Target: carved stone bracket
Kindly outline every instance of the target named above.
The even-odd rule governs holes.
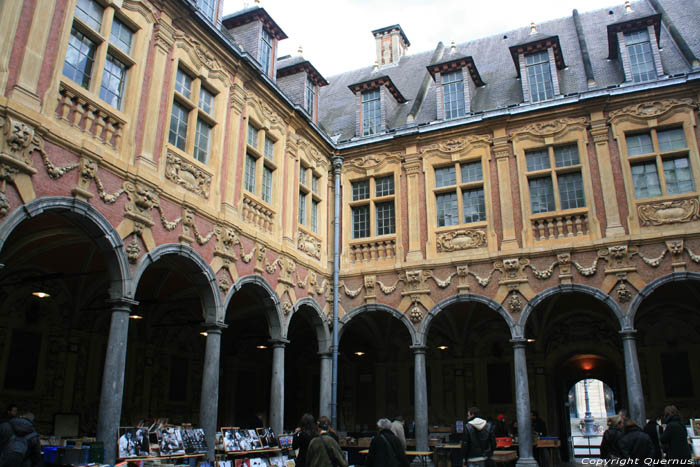
[[[212,175],[203,170],[193,163],[170,151],[168,151],[166,158],[165,178],[166,178],[190,191],[199,195],[206,199],[209,199],[210,194]]]
[[[629,272],[636,271],[636,266],[631,262],[631,258],[638,253],[638,248],[625,245],[616,245],[598,251],[598,257],[607,260],[607,265],[605,271],[606,274],[615,274],[621,272]]]
[[[481,247],[486,245],[486,231],[479,229],[461,229],[453,231],[438,234],[436,242],[438,251],[443,252],[450,252],[458,250],[472,249]]]
[[[700,220],[700,202],[696,196],[692,198],[681,199],[669,201],[641,204],[637,206],[640,221],[642,226],[655,226],[679,223],[683,223]]]
[[[457,276],[458,280],[457,287],[458,292],[463,293],[469,293],[470,287],[468,281],[469,272],[468,265],[461,265],[456,268],[457,272]]]
[[[240,239],[236,230],[229,227],[216,226],[215,231],[217,238],[217,242],[213,255],[222,257],[223,259],[232,262],[236,262],[237,258],[234,248],[235,245],[241,245]]]
[[[376,297],[376,275],[365,275],[364,278],[364,284],[365,292],[364,297],[366,302],[373,302]]]
[[[290,258],[286,257],[282,257],[275,261],[280,265],[280,269],[279,282],[295,287],[295,282],[293,276],[296,272],[296,262]]]
[[[504,285],[524,283],[528,282],[528,278],[524,273],[524,269],[530,265],[529,259],[523,258],[509,258],[501,261],[496,261],[494,264],[494,269],[499,270],[503,275],[499,282],[500,285]]]
[[[429,295],[430,290],[426,282],[427,278],[432,276],[432,272],[428,270],[417,269],[417,270],[402,271],[399,275],[399,279],[404,283],[404,288],[401,293],[403,295],[409,295],[425,293]]]
[[[33,165],[31,154],[37,150],[44,153],[43,146],[43,141],[36,132],[33,127],[13,117],[7,116],[0,116],[0,126],[2,126],[2,134],[3,138],[0,142],[0,155],[4,161],[9,163],[14,162],[14,166],[20,170],[31,174],[37,173]]]
[[[321,259],[321,241],[311,235],[299,230],[298,235],[297,248],[308,255],[313,257],[317,259]]]

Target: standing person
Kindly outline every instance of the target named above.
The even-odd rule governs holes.
[[[39,438],[33,423],[34,415],[29,412],[19,417],[15,417],[11,419],[0,423],[0,466],[5,467],[35,467],[40,465],[42,461],[42,456]],[[24,443],[15,442],[23,438]]]
[[[648,435],[642,431],[634,419],[626,418],[624,421],[624,433],[618,442],[623,459],[635,459],[635,465],[641,465],[645,459],[651,458],[653,454],[653,447],[652,442]]]
[[[681,420],[681,414],[675,405],[670,405],[664,408],[664,417],[666,424],[666,428],[661,437],[661,443],[663,444],[667,459],[676,459],[683,460],[692,458],[686,429]]]
[[[391,423],[387,418],[382,418],[377,421],[378,434],[371,441],[365,467],[408,467],[409,463],[401,443],[391,430]]]
[[[465,465],[471,467],[485,467],[490,459],[496,446],[493,424],[479,417],[480,411],[478,407],[473,407],[468,410],[468,420],[465,425],[462,443],[462,455]]]
[[[644,426],[643,431],[649,436],[652,441],[654,451],[652,457],[656,459],[660,459],[663,457],[659,437],[659,429],[661,428],[659,424],[660,417],[655,417],[648,420],[647,424]]]
[[[334,438],[338,444],[340,440],[339,436],[332,426],[330,418],[326,416],[320,416],[318,420],[318,425],[321,433],[327,433]]]
[[[609,428],[604,432],[600,448],[601,459],[618,459],[622,457],[622,454],[618,443],[623,434],[622,427],[622,417],[619,415],[615,415],[608,418],[607,424]]]
[[[8,405],[6,412],[0,419],[0,423],[11,420],[12,419],[17,417],[18,415],[18,407],[16,404],[12,403]]]
[[[312,439],[309,444],[306,454],[306,467],[348,467],[348,463],[345,458],[338,443],[329,430],[330,425],[326,423],[319,423],[320,434]],[[319,421],[327,417],[321,416]]]
[[[533,410],[531,413],[532,428],[534,432],[535,432],[540,436],[546,436],[547,431],[545,422],[539,415],[537,411]]]
[[[406,450],[406,438],[404,430],[404,421],[403,417],[399,415],[395,419],[391,424],[391,430],[394,434],[399,440],[404,450]]]
[[[306,460],[307,450],[312,439],[318,435],[318,427],[312,414],[306,413],[300,419],[299,427],[296,428],[294,434],[292,448],[299,451],[296,457],[296,465],[300,467],[307,467]]]
[[[510,435],[505,414],[498,414],[494,429],[496,437],[509,437]]]

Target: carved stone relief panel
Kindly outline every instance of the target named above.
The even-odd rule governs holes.
[[[173,152],[168,151],[166,161],[165,175],[167,179],[208,200],[210,194],[212,175],[203,170],[193,163],[186,160]]]

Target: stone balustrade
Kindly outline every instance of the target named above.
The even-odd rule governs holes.
[[[363,242],[355,242],[350,245],[349,250],[350,260],[353,262],[361,262],[381,260],[390,259],[396,257],[396,244],[395,239],[388,239],[384,240],[379,240]]]
[[[588,212],[577,213],[564,215],[552,215],[545,217],[539,217],[531,219],[531,223],[533,231],[533,236],[536,241],[552,240],[587,235],[589,231]]]

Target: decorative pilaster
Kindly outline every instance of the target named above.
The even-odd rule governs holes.
[[[275,433],[282,433],[284,420],[284,370],[285,348],[289,341],[282,339],[270,340],[273,354],[271,382],[270,405],[270,425]]]
[[[412,346],[411,348],[414,352],[414,409],[416,448],[419,452],[428,450],[428,417],[427,388],[425,354],[426,350],[426,346]]]
[[[591,127],[590,132],[593,138],[598,164],[603,195],[603,202],[605,206],[606,218],[606,229],[605,233],[606,237],[616,236],[625,234],[624,230],[621,224],[620,216],[615,187],[615,183],[612,166],[610,159],[609,136],[608,128],[602,112],[593,112],[591,115]]]
[[[422,254],[420,232],[420,195],[419,178],[422,173],[422,163],[416,146],[412,145],[406,149],[406,158],[404,163],[404,167],[407,179],[408,212],[407,210],[408,224],[409,250],[407,256],[407,261],[420,261],[423,255]]]
[[[219,393],[220,357],[221,339],[222,328],[226,326],[220,323],[214,324],[205,324],[205,330],[207,333],[205,356],[203,368],[202,387],[200,405],[200,424],[204,428],[207,445],[208,446],[207,459],[214,461],[216,436]]]
[[[628,406],[629,414],[640,426],[646,421],[645,416],[645,412],[643,391],[640,374],[639,364],[636,346],[636,330],[632,329],[625,329],[620,332],[622,340],[624,355],[626,382],[627,386]]]
[[[512,186],[510,170],[510,163],[511,149],[505,129],[499,129],[494,132],[493,146],[492,149],[496,162],[499,189],[502,231],[503,235],[501,249],[504,250],[513,249],[518,247],[515,234],[515,222],[513,206]]]
[[[516,401],[516,410],[518,426],[519,448],[519,457],[516,466],[523,466],[538,465],[533,456],[533,443],[530,412],[531,414],[527,368],[526,351],[526,340],[521,338],[510,340],[513,346],[514,356],[515,387]]]
[[[117,453],[118,428],[120,424],[121,416],[128,332],[130,311],[138,302],[126,298],[110,301],[112,308],[112,313],[103,377],[98,417],[97,436],[98,441],[103,441],[105,450],[105,462],[109,464],[115,464]]]

